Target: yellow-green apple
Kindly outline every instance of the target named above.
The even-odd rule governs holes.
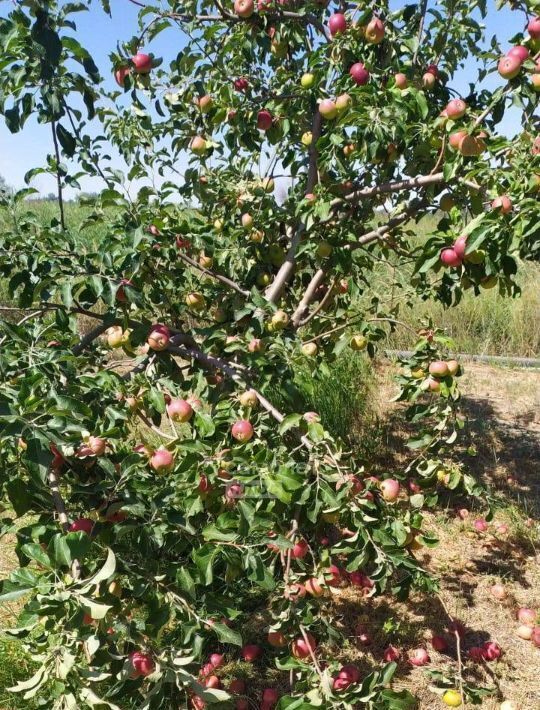
[[[317,354],[318,350],[316,343],[312,342],[310,343],[306,343],[302,346],[302,350],[303,354],[309,357],[313,357]]]
[[[367,347],[368,341],[364,335],[360,334],[356,334],[351,337],[350,344],[351,349],[355,351],[359,351],[363,350]]]
[[[238,17],[244,18],[250,18],[254,11],[254,0],[235,0],[234,5],[234,11]]]
[[[194,136],[191,140],[190,144],[190,148],[193,153],[198,156],[201,156],[205,154],[207,150],[207,141],[201,136]]]
[[[313,86],[315,81],[315,77],[314,74],[310,73],[304,73],[301,78],[301,84],[302,88],[308,89],[312,87]]]
[[[374,44],[378,44],[383,40],[385,32],[385,28],[384,24],[380,18],[375,17],[367,24],[364,34],[365,38],[369,43]]]
[[[206,302],[204,297],[201,293],[197,292],[191,292],[186,295],[185,300],[186,305],[193,310],[198,312],[203,310],[206,306]]]
[[[330,99],[325,99],[320,102],[319,107],[319,111],[322,117],[328,120],[333,120],[337,115],[337,109],[336,105],[334,101]]]
[[[271,321],[270,321],[274,330],[282,330],[288,325],[289,321],[289,316],[285,311],[281,310],[277,310],[272,316]]]
[[[259,400],[256,392],[252,388],[242,393],[239,397],[239,401],[242,406],[248,408],[255,408],[258,406]]]

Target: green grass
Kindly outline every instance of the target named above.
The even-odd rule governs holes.
[[[28,679],[35,671],[35,666],[28,655],[24,650],[20,641],[4,637],[0,635],[0,710],[30,710],[35,707],[35,703],[31,700],[24,700],[21,694],[11,693],[6,689],[13,686],[18,682]]]
[[[416,301],[413,306],[404,308],[399,317],[416,328],[422,319],[431,318],[435,324],[445,329],[446,333],[454,339],[457,351],[477,354],[537,357],[540,352],[540,265],[532,263],[523,263],[518,278],[522,293],[518,298],[502,298],[495,289],[483,292],[477,297],[467,290],[460,304],[453,308],[444,308],[440,303]],[[399,329],[389,338],[388,347],[396,349],[407,348],[412,345],[415,337],[404,329]]]

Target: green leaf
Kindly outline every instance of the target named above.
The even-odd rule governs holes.
[[[13,478],[6,483],[6,490],[11,504],[17,516],[20,517],[30,510],[32,506],[32,499],[29,492],[28,483],[20,478]]]
[[[221,642],[225,643],[229,643],[233,645],[240,646],[243,644],[242,637],[238,632],[232,629],[226,625],[218,622],[213,623],[211,628],[216,634]]]

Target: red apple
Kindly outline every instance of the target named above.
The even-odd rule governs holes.
[[[467,240],[467,235],[462,235],[457,239],[452,247],[459,259],[463,260],[465,257],[466,246]]]
[[[262,340],[257,338],[254,338],[249,342],[248,347],[248,351],[251,353],[256,353],[263,352],[264,350],[264,344]]]
[[[158,323],[158,324],[153,325],[148,336],[147,341],[150,348],[156,351],[163,351],[167,346],[171,336],[171,332],[167,326]]]
[[[438,360],[430,363],[429,368],[429,373],[436,377],[445,377],[449,374],[448,365],[445,361]]]
[[[68,529],[69,532],[77,532],[81,531],[89,535],[91,534],[94,526],[94,521],[90,519],[86,518],[80,518],[71,523]]]
[[[494,210],[498,210],[502,214],[509,214],[512,210],[513,204],[511,199],[506,195],[502,195],[494,199],[491,206]]]
[[[434,87],[437,80],[437,77],[431,72],[428,71],[423,75],[422,80],[422,84],[424,88],[429,89],[433,88]]]
[[[474,520],[473,525],[474,529],[479,532],[486,532],[488,529],[488,524],[485,519],[481,518]]]
[[[258,112],[257,117],[257,129],[264,131],[268,131],[272,126],[273,122],[273,118],[271,113],[267,109],[263,109]]]
[[[512,55],[514,56],[507,56],[500,59],[498,63],[498,71],[501,76],[502,77],[508,80],[515,78],[519,74],[522,64],[521,60],[518,56]]]
[[[279,693],[277,689],[273,688],[267,688],[263,690],[262,699],[261,710],[271,710],[277,703],[279,699]]]
[[[401,651],[390,644],[383,652],[383,660],[387,663],[396,662],[400,659],[401,655]]]
[[[462,130],[451,134],[449,140],[450,147],[458,151],[462,139],[468,135],[466,131]]]
[[[155,671],[155,664],[150,654],[136,651],[129,654],[128,659],[133,670],[131,676],[136,678],[141,676],[146,677]]]
[[[234,694],[244,694],[246,689],[246,685],[244,679],[233,679],[229,685],[229,691]]]
[[[273,647],[278,648],[284,648],[287,644],[287,640],[285,636],[282,632],[278,631],[270,631],[267,636],[267,640],[269,644]]]
[[[468,655],[470,659],[476,662],[482,662],[484,659],[484,649],[481,647],[474,646],[476,647],[471,647],[468,651]]]
[[[192,418],[194,411],[190,404],[185,399],[171,399],[169,403],[166,406],[168,416],[174,421],[182,423],[188,422]]]
[[[439,74],[438,66],[434,64],[430,64],[426,69],[426,73],[430,73],[431,74],[436,78],[438,78]]]
[[[518,45],[513,47],[508,51],[506,56],[511,57],[516,57],[522,62],[526,61],[529,56],[529,49],[522,45]]]
[[[150,55],[142,53],[138,53],[130,58],[134,66],[135,73],[140,74],[147,74],[151,71],[152,67],[152,58]]]
[[[319,107],[319,111],[322,117],[328,120],[333,120],[337,115],[337,109],[336,105],[334,101],[330,99],[325,99],[320,102]]]
[[[252,663],[261,657],[263,653],[263,651],[261,647],[255,644],[246,644],[241,650],[241,655],[244,661]]]
[[[434,649],[435,650],[441,653],[446,651],[448,648],[448,643],[445,637],[440,635],[433,635],[431,641],[431,643]]]
[[[212,688],[217,689],[221,687],[221,682],[219,678],[215,675],[213,674],[207,677],[204,681],[204,686],[208,688]]]
[[[233,425],[231,431],[233,438],[242,443],[247,442],[253,437],[254,431],[252,424],[247,420],[237,420]]]
[[[235,90],[245,92],[249,87],[249,83],[247,79],[243,77],[238,77],[240,78],[235,79],[233,83]]]
[[[107,441],[101,437],[91,436],[78,448],[76,453],[77,457],[102,456],[105,452],[107,445]]]
[[[520,608],[517,613],[517,618],[520,623],[533,626],[536,622],[537,616],[537,612],[530,608]]]
[[[130,75],[130,67],[126,66],[122,66],[115,70],[114,75],[115,79],[117,83],[121,88],[125,87],[126,78]]]
[[[174,457],[169,451],[163,448],[158,448],[152,455],[150,459],[150,465],[156,472],[161,473],[170,471],[174,465]]]
[[[304,584],[307,593],[314,597],[321,597],[324,593],[324,589],[320,582],[317,578],[314,577],[307,580]]]
[[[440,253],[440,259],[442,263],[446,266],[453,267],[457,267],[461,265],[462,261],[459,257],[454,248],[443,248]]]
[[[532,642],[535,647],[540,648],[540,626],[538,626],[533,628],[532,632],[531,639]]]
[[[314,652],[317,646],[317,643],[315,639],[310,633],[306,633],[306,639],[302,636],[293,641],[291,648],[291,652],[294,657],[298,659],[303,660],[311,656]]]
[[[360,670],[356,666],[351,664],[343,665],[337,675],[338,678],[347,679],[351,683],[356,683],[360,681],[361,677]]]
[[[341,33],[345,32],[347,29],[347,20],[344,14],[340,13],[334,13],[329,19],[328,24],[329,32],[334,36]]]
[[[431,660],[427,651],[423,648],[417,648],[408,653],[408,658],[411,665],[420,667],[429,664]]]
[[[402,90],[406,89],[408,85],[408,81],[406,75],[403,73],[397,73],[394,77],[394,83],[396,87]]]
[[[351,77],[356,84],[360,86],[365,85],[368,83],[370,76],[369,71],[365,67],[363,63],[357,62],[350,67],[349,73]]]
[[[467,104],[461,99],[452,99],[447,105],[445,110],[448,118],[455,120],[461,118],[466,113],[467,109]]]
[[[499,644],[493,641],[486,641],[482,646],[484,660],[490,661],[497,660],[502,654],[502,650]]]
[[[527,29],[531,38],[534,39],[540,39],[540,15],[530,19],[527,26]]]
[[[298,539],[295,543],[291,551],[291,556],[296,559],[303,559],[307,555],[309,548],[308,543],[303,539]]]

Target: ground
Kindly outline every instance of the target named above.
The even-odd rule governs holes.
[[[416,595],[405,604],[376,603],[377,612],[368,607],[364,618],[350,592],[343,593],[343,615],[365,624],[373,633],[373,642],[363,655],[363,662],[378,661],[389,641],[403,649],[425,646],[433,662],[427,668],[443,671],[457,667],[454,637],[448,633],[448,613],[465,625],[466,631],[460,644],[467,678],[476,678],[478,685],[497,688],[495,696],[483,700],[482,709],[495,710],[503,699],[512,700],[518,710],[540,709],[540,650],[516,636],[516,611],[520,606],[540,609],[540,371],[496,368],[467,362],[461,383],[463,409],[467,417],[471,436],[467,443],[476,449],[476,456],[467,455],[463,446],[463,461],[490,486],[496,500],[496,511],[487,533],[476,533],[471,524],[481,513],[472,509],[465,521],[458,516],[455,502],[444,511],[429,517],[427,526],[440,540],[440,546],[418,553],[427,567],[441,582],[440,597]],[[419,697],[421,710],[430,710],[442,706],[438,696],[429,689],[430,682],[423,669],[414,669],[402,662],[394,687],[406,687]],[[392,435],[390,443],[398,461],[400,456],[399,416],[400,405],[388,404],[390,384],[386,369],[380,374],[383,381],[380,415]],[[504,651],[498,662],[481,665],[468,662],[466,650],[487,640],[497,641]],[[435,652],[430,642],[432,634],[445,635],[451,643],[447,655]],[[490,589],[495,582],[503,582],[508,597],[502,602],[493,598]],[[499,524],[507,524],[508,532],[497,532]]]
[[[438,547],[418,553],[434,576],[440,579],[441,591],[439,597],[416,595],[406,603],[388,603],[385,599],[364,601],[351,589],[335,590],[328,602],[327,612],[335,615],[339,625],[350,633],[361,622],[374,637],[370,646],[358,648],[352,644],[343,649],[344,657],[359,664],[364,671],[380,665],[383,649],[391,642],[405,651],[423,645],[433,659],[427,669],[445,671],[457,668],[455,644],[447,631],[448,613],[467,626],[461,644],[465,678],[480,686],[496,688],[496,695],[483,699],[483,710],[495,710],[503,699],[513,700],[517,710],[537,710],[540,706],[540,651],[516,635],[516,609],[523,606],[540,609],[540,370],[498,368],[477,364],[467,364],[462,381],[463,409],[468,419],[471,434],[461,451],[462,460],[493,489],[497,511],[487,533],[479,534],[473,530],[471,521],[480,515],[480,505],[463,521],[455,514],[461,503],[452,502],[446,510],[428,518],[428,527],[441,539]],[[379,468],[384,464],[398,465],[403,456],[403,423],[400,418],[400,405],[389,403],[392,387],[387,365],[379,367],[380,388],[377,409],[378,427],[383,433]],[[424,669],[413,669],[405,662],[400,662],[394,688],[407,688],[420,698],[419,710],[435,710],[443,705],[432,689]],[[26,707],[8,700],[4,688],[13,682],[13,674],[7,671],[13,662],[20,674],[24,660],[13,654],[13,646],[4,647],[0,636],[0,710]],[[498,662],[480,665],[467,661],[466,649],[490,639],[497,641],[503,649],[503,656]],[[16,563],[12,551],[4,539],[0,553],[0,577]],[[446,634],[452,645],[448,654],[437,653],[431,646],[432,634]],[[507,598],[501,602],[493,598],[489,588],[501,580],[507,589]],[[0,624],[6,626],[13,617],[13,608],[4,608],[0,614]],[[509,527],[507,532],[496,531],[501,522]],[[393,462],[388,459],[389,451],[393,453]]]

